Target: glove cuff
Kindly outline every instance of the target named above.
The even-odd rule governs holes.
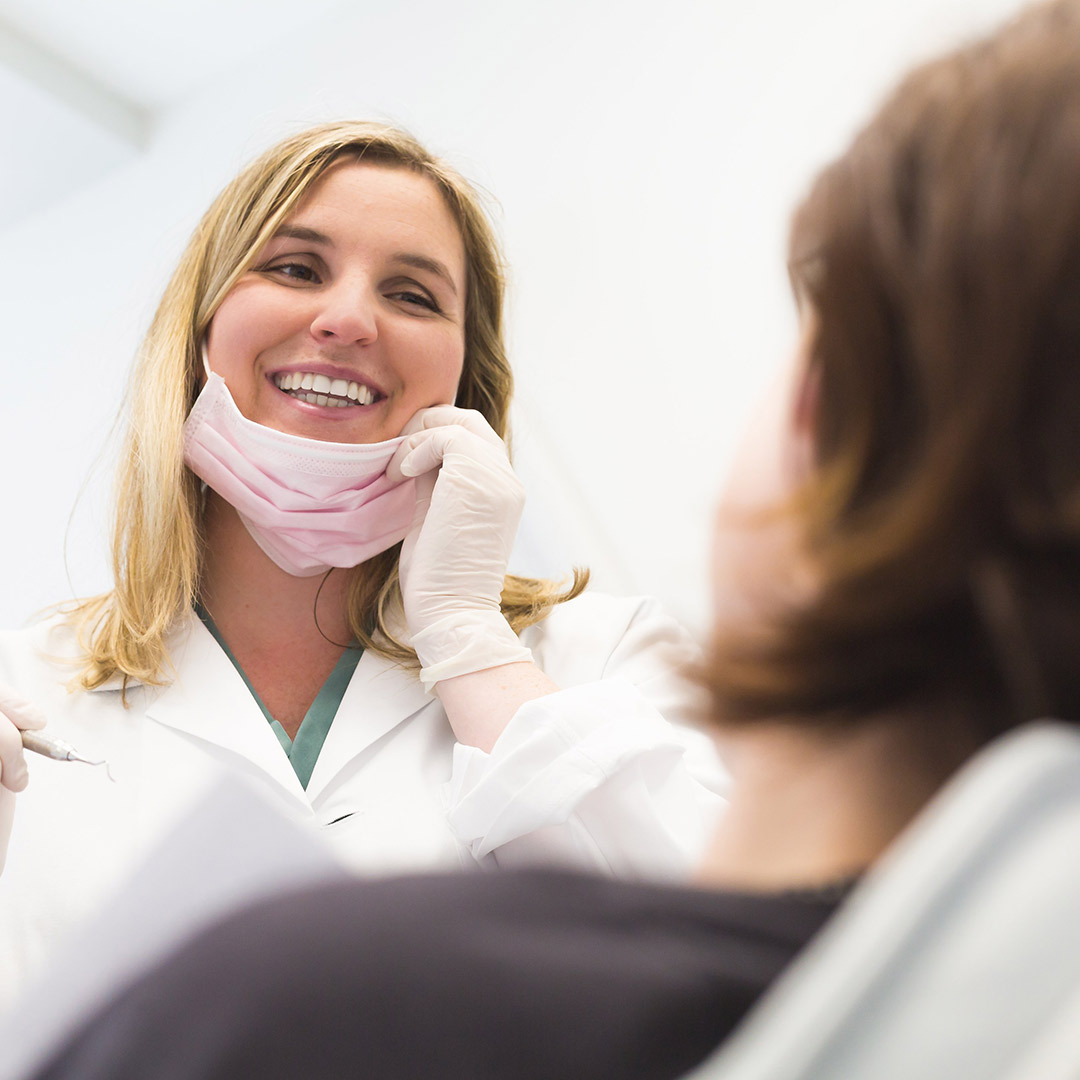
[[[436,683],[454,677],[510,663],[532,662],[531,650],[523,646],[499,610],[446,616],[413,635],[410,641],[421,663],[420,680],[429,693]]]

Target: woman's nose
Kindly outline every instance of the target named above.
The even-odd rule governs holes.
[[[364,288],[342,282],[339,286],[323,293],[321,305],[311,325],[311,335],[321,342],[333,340],[341,344],[366,343],[374,342],[378,334],[375,299]]]

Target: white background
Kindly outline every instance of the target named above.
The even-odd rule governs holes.
[[[108,456],[102,457],[132,354],[188,234],[214,194],[243,163],[275,139],[316,121],[346,116],[389,119],[403,125],[497,198],[496,216],[512,269],[510,340],[519,383],[514,450],[531,497],[515,563],[521,571],[558,574],[575,562],[591,565],[599,588],[654,593],[696,629],[708,619],[706,572],[710,513],[738,429],[794,337],[784,257],[787,217],[817,169],[841,148],[907,66],[1016,10],[1015,0],[793,0],[744,4],[721,0],[553,0],[533,5],[497,0],[416,0],[408,5],[268,0],[0,0],[0,134],[6,149],[0,173],[0,296],[2,300],[0,431],[4,470],[0,534],[0,628],[18,625],[43,604],[107,588]],[[140,147],[123,128],[124,116],[145,131]]]

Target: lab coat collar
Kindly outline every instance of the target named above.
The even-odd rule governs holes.
[[[367,649],[361,656],[315,765],[305,792],[268,723],[236,669],[193,611],[168,635],[167,650],[176,675],[147,708],[148,717],[172,728],[238,754],[259,767],[307,807],[328,787],[344,766],[432,700],[415,673]],[[123,675],[114,675],[96,691],[121,691]],[[128,689],[143,685],[136,679],[128,679]]]
[[[198,617],[192,612],[170,634],[166,641],[175,676],[146,707],[146,718],[237,755],[267,774],[306,808],[310,809],[308,798],[266,718],[231,661]]]
[[[424,690],[415,671],[409,671],[399,664],[366,649],[358,663],[310,778],[307,789],[308,797],[314,802],[347,764],[404,721],[431,702],[434,698]]]

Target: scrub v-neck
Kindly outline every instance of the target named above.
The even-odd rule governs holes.
[[[270,713],[205,609],[200,605],[195,605],[196,613],[234,666],[271,727],[305,790],[330,728],[363,650],[359,645],[346,648],[306,713],[294,737],[290,738],[282,726]]]

